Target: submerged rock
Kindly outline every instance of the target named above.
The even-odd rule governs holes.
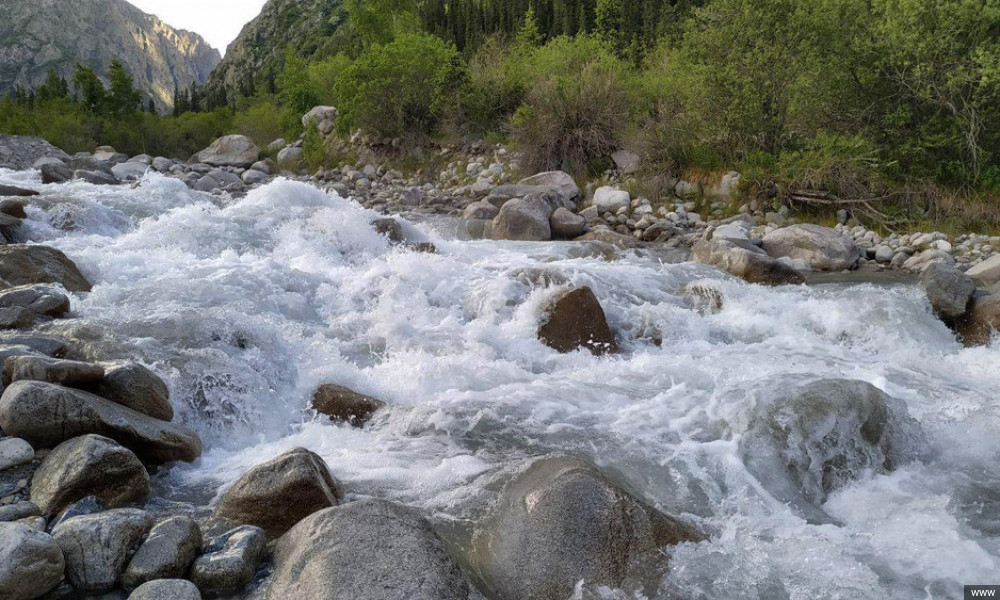
[[[102,513],[68,519],[53,529],[53,536],[63,552],[66,562],[66,577],[77,590],[84,592],[100,592],[112,590],[118,586],[122,573],[142,539],[152,524],[152,518],[144,511],[133,509],[114,509]]]
[[[703,540],[703,536],[690,526],[643,503],[615,485],[589,463],[572,457],[555,457],[538,460],[504,488],[495,513],[477,528],[469,561],[493,597],[503,600],[565,600],[571,597],[579,581],[632,591],[654,592],[662,576],[665,560],[660,550],[663,546]]]
[[[6,600],[31,600],[41,597],[61,583],[65,566],[63,552],[52,537],[24,524],[16,523],[0,523],[0,596]]]
[[[31,499],[45,514],[52,514],[87,496],[93,496],[109,507],[116,508],[132,502],[144,501],[150,490],[149,477],[144,466],[134,454],[111,439],[96,435],[84,435],[64,442],[49,453],[34,474],[31,484]]]
[[[201,548],[202,536],[200,528],[194,520],[185,516],[179,516],[166,519],[156,524],[129,563],[122,578],[122,586],[130,591],[153,580],[164,579],[181,578],[186,575]]]
[[[318,413],[328,416],[335,421],[344,422],[358,427],[362,426],[380,409],[385,406],[384,402],[342,386],[334,384],[321,384],[312,396],[312,406]]]
[[[18,244],[0,246],[0,278],[14,285],[23,285],[43,283],[58,283],[71,292],[89,292],[92,286],[80,272],[76,265],[59,250],[47,246]]]
[[[812,523],[826,523],[832,521],[820,508],[829,493],[845,485],[865,472],[886,473],[919,457],[926,442],[920,424],[909,416],[905,404],[864,381],[831,379],[818,381],[781,390],[774,396],[762,399],[756,407],[748,429],[739,442],[740,453],[747,468],[776,499],[789,504]]]
[[[614,335],[607,322],[604,311],[592,290],[586,286],[564,292],[551,302],[537,334],[540,340],[550,347],[560,352],[571,352],[580,348],[585,348],[598,355],[617,352],[617,346]]]
[[[303,448],[296,448],[250,470],[245,474],[225,492],[216,510],[217,516],[235,523],[253,525],[259,527],[274,537],[280,536],[302,519],[319,510],[337,505],[343,497],[342,485],[332,475],[321,457]]]
[[[29,381],[17,381],[7,388],[0,399],[0,428],[10,435],[22,437],[37,447],[52,447],[76,436],[92,433],[112,438],[134,452],[145,461],[158,464],[178,460],[191,462],[201,454],[201,441],[193,431],[181,426],[158,420],[105,399],[86,392],[43,382]]]
[[[267,543],[267,537],[264,531],[254,526],[244,525],[208,541],[203,548],[203,554],[194,561],[190,573],[190,579],[203,594],[213,596],[233,595],[241,591],[253,577],[264,556]]]
[[[442,541],[427,520],[415,509],[389,501],[371,499],[354,502],[318,512],[300,522],[279,540],[275,554],[275,570],[265,594],[265,600],[282,600],[293,598],[322,600],[468,600],[470,587],[459,566],[449,555]]]

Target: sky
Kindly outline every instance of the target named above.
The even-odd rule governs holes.
[[[258,15],[266,0],[128,0],[133,4],[146,12],[157,16],[176,29],[184,29],[198,33],[212,46],[224,54],[227,45],[234,40],[244,25]]]

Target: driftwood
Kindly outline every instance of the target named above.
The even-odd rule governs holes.
[[[833,193],[809,190],[795,190],[788,195],[789,203],[794,207],[795,203],[829,206],[840,206],[848,208],[852,211],[877,222],[891,231],[893,227],[909,223],[908,219],[894,218],[875,208],[873,204],[885,201],[899,195],[899,193],[892,193],[884,196],[872,198],[841,198]]]

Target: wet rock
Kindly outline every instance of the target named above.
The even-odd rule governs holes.
[[[484,583],[488,594],[501,600],[565,600],[571,597],[579,581],[632,591],[656,589],[662,577],[665,562],[660,550],[663,546],[703,540],[703,536],[690,526],[643,503],[614,484],[589,463],[572,457],[554,457],[537,461],[504,488],[494,514],[477,527],[468,561]]]
[[[396,219],[390,218],[380,218],[372,221],[371,224],[377,233],[388,239],[391,243],[401,243],[405,241],[405,237],[402,226]]]
[[[115,185],[119,183],[119,181],[113,174],[109,174],[101,171],[94,171],[78,169],[73,172],[74,179],[81,180],[96,185]]]
[[[715,314],[722,311],[724,304],[724,299],[722,293],[713,285],[711,281],[697,281],[687,284],[681,291],[681,295],[687,305],[703,315]]]
[[[64,316],[70,309],[70,301],[68,297],[53,287],[44,285],[27,285],[7,289],[0,292],[0,307],[19,307],[28,310],[37,315],[43,316],[58,317]]]
[[[956,330],[964,345],[970,347],[986,345],[990,343],[995,331],[1000,331],[1000,293],[979,293],[974,296],[966,315],[955,324]]]
[[[359,501],[321,511],[303,520],[280,539],[275,554],[275,570],[265,594],[265,600],[280,600],[290,598],[306,598],[316,600],[468,600],[470,589],[462,571],[446,550],[443,543],[427,520],[415,509],[387,501],[370,499]]]
[[[944,321],[951,322],[963,316],[967,311],[975,289],[975,285],[970,277],[943,263],[931,263],[921,272],[920,285],[925,292],[936,314]]]
[[[361,394],[343,386],[332,384],[323,384],[317,388],[312,397],[312,407],[319,413],[329,416],[332,420],[351,424],[359,427],[364,425],[376,411],[384,407],[385,403],[377,399]]]
[[[343,497],[342,485],[332,475],[321,457],[303,448],[296,448],[249,470],[226,491],[216,509],[216,515],[233,523],[255,525],[274,537],[280,536],[302,519],[319,510],[337,505]],[[277,505],[282,510],[274,510]]]
[[[203,549],[204,553],[196,559],[191,568],[190,579],[204,595],[231,595],[240,592],[252,578],[266,551],[267,537],[264,531],[254,526],[243,525],[207,542]]]
[[[787,258],[804,260],[813,270],[830,271],[839,271],[854,268],[862,256],[861,250],[852,240],[834,229],[811,224],[802,224],[781,228],[768,233],[762,240],[762,249],[773,258]]]
[[[511,200],[503,205],[497,216],[492,222],[490,237],[495,240],[537,241],[549,241],[552,236],[549,220],[553,212],[551,206],[539,196],[528,196],[524,198]]]
[[[31,600],[41,597],[61,583],[65,566],[63,553],[53,538],[26,525],[17,523],[0,523],[0,592],[5,600]]]
[[[0,334],[0,344],[7,346],[19,346],[28,348],[35,352],[48,356],[57,357],[64,356],[70,349],[68,343],[64,338],[52,336],[33,334],[10,333]]]
[[[711,265],[749,282],[765,285],[796,285],[804,282],[804,277],[793,268],[769,256],[761,249],[746,241],[719,239],[701,240],[694,245],[691,257],[693,261]]]
[[[71,292],[89,292],[92,286],[80,272],[76,265],[59,250],[47,246],[35,245],[18,245],[0,246],[0,278],[16,286],[43,283],[58,283]]]
[[[519,182],[519,185],[530,186],[538,186],[549,188],[558,198],[558,205],[570,209],[575,208],[577,200],[581,197],[580,188],[569,174],[561,171],[553,171],[540,173],[524,179]]]
[[[3,374],[3,380],[4,386],[16,381],[27,380],[40,381],[70,386],[77,386],[100,381],[104,376],[104,369],[99,365],[84,362],[38,356],[21,356],[8,358],[4,363]]]
[[[573,240],[578,242],[589,241],[595,241],[613,245],[619,248],[626,249],[636,248],[640,246],[640,242],[631,236],[620,234],[612,230],[605,226],[598,226],[592,228],[589,232]]]
[[[118,180],[125,181],[134,181],[141,180],[149,169],[148,165],[141,162],[136,162],[128,161],[115,164],[112,168],[112,173]]]
[[[0,522],[9,522],[32,518],[41,516],[41,512],[38,506],[32,502],[28,501],[22,501],[11,504],[0,506]],[[42,529],[44,531],[44,521]]]
[[[86,497],[92,496],[108,507],[115,508],[131,503],[145,500],[150,490],[150,480],[145,468],[134,453],[108,438],[96,435],[83,435],[62,443],[47,455],[32,478],[31,487],[31,499],[45,514],[53,514]]]
[[[832,520],[819,508],[829,494],[866,473],[885,473],[918,458],[926,442],[920,425],[908,415],[905,404],[866,382],[853,380],[822,380],[813,382],[778,386],[760,398],[748,427],[739,444],[740,453],[747,468],[767,491],[780,501],[789,504],[811,523],[828,523]]]
[[[76,436],[92,433],[112,438],[134,452],[144,461],[157,464],[179,460],[191,462],[201,454],[201,441],[194,432],[184,427],[159,420],[86,392],[43,382],[17,381],[7,388],[0,399],[0,427],[8,434],[24,438],[35,447],[52,447]]]
[[[0,200],[0,213],[18,219],[23,219],[27,218],[25,207],[26,201],[22,199],[5,198],[5,199]]]
[[[181,579],[161,579],[145,583],[136,589],[129,595],[128,600],[201,600],[202,597],[197,587],[189,581]]]
[[[113,177],[113,173],[110,166],[107,162],[88,154],[84,153],[75,155],[69,162],[69,166],[75,171],[84,171]]]
[[[580,348],[585,348],[598,355],[618,352],[614,335],[608,325],[604,311],[590,287],[581,287],[564,292],[553,300],[548,307],[538,332],[539,339],[548,346],[560,352],[571,352]]]
[[[30,189],[20,188],[15,186],[0,184],[0,197],[27,197],[39,195],[39,192]]]
[[[560,207],[554,211],[550,219],[550,225],[553,235],[563,238],[571,239],[582,235],[586,227],[586,221],[583,217],[572,212],[564,208]]]
[[[174,412],[169,399],[169,389],[162,379],[149,369],[137,363],[127,362],[113,362],[105,365],[105,374],[103,379],[85,389],[97,395],[138,412],[163,421],[173,421]]]
[[[42,164],[39,170],[41,175],[42,183],[47,184],[55,184],[64,183],[73,179],[73,170],[67,165],[61,161],[59,162]]]
[[[36,318],[35,314],[23,308],[17,307],[8,307],[4,308],[0,308],[0,329],[24,329],[30,327],[34,322]]]
[[[22,439],[14,437],[0,438],[0,471],[30,462],[34,459],[34,451],[31,445],[26,441]]]
[[[127,565],[143,537],[152,525],[152,518],[144,511],[133,509],[119,508],[93,515],[76,517],[63,522],[53,530],[53,536],[62,550],[66,563],[65,576],[77,590],[84,592],[104,592],[116,588]]]
[[[217,139],[207,148],[198,153],[192,158],[191,162],[197,162],[215,166],[229,166],[247,168],[257,161],[260,151],[250,138],[242,135],[227,135]]]
[[[202,536],[200,528],[194,520],[185,516],[178,516],[161,521],[151,529],[149,535],[132,558],[122,577],[122,586],[128,591],[155,580],[181,578],[186,575],[202,546]]]

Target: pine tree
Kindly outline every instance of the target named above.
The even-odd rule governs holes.
[[[541,45],[543,41],[543,37],[540,31],[533,7],[529,6],[527,11],[524,16],[523,23],[516,37],[516,44],[524,48],[537,47]]]

